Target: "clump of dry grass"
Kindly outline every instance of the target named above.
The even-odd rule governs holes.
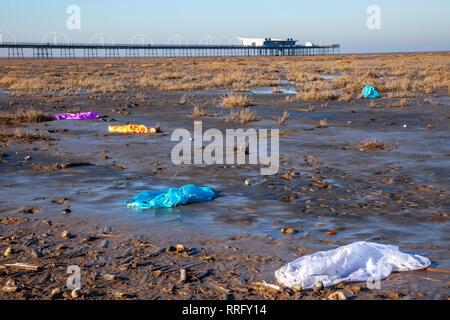
[[[248,122],[258,121],[259,119],[257,113],[253,112],[251,112],[249,108],[244,110],[239,111],[241,112],[235,112],[231,111],[229,115],[227,116],[225,120],[226,122],[235,121],[240,121],[242,125]]]
[[[18,128],[13,131],[9,130],[3,130],[5,129],[0,130],[0,140],[4,142],[8,141],[10,139],[20,140],[23,141],[30,142],[38,140],[43,140],[45,141],[54,140],[53,138],[40,132],[31,131],[27,130],[23,130]]]
[[[290,112],[284,111],[283,115],[280,117],[278,117],[278,123],[281,125],[285,124],[285,123],[287,120],[290,114],[288,113]]]
[[[182,79],[184,76],[184,74],[180,72],[164,72],[160,74],[159,74],[158,78],[161,80],[165,80]]]
[[[186,94],[185,94],[181,96],[178,102],[179,105],[184,105],[188,102],[188,98]]]
[[[0,111],[0,123],[7,124],[15,124],[24,122],[29,123],[36,123],[54,120],[52,116],[44,112],[34,109],[30,109],[26,110],[22,109],[18,109],[16,112]]]
[[[310,85],[298,88],[296,98],[297,101],[331,101],[339,99],[339,95],[333,92],[330,84],[326,81],[318,81]]]
[[[193,105],[193,111],[192,116],[195,117],[203,117],[208,115],[207,113],[203,112],[202,107],[200,105],[193,102],[191,102]]]
[[[93,165],[91,163],[77,162],[70,162],[68,163],[55,163],[50,165],[32,164],[32,169],[47,172],[51,172],[69,168],[87,166]]]
[[[327,120],[325,119],[323,119],[318,122],[320,123],[315,126],[317,128],[328,128],[329,125]]]
[[[360,150],[367,151],[374,151],[385,150],[385,145],[381,142],[375,139],[368,139],[370,140],[365,140],[361,142],[361,146]]]
[[[228,95],[223,96],[221,102],[221,106],[227,108],[240,108],[249,107],[251,104],[249,99],[247,96],[241,95],[228,94]]]
[[[409,105],[409,103],[406,98],[405,100],[404,98],[402,99],[398,102],[390,104],[386,106],[387,108],[404,107],[410,106]]]

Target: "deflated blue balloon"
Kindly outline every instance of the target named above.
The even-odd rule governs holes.
[[[363,96],[366,98],[370,99],[379,98],[380,96],[377,90],[373,87],[369,85],[368,85],[364,87],[363,92]]]
[[[189,184],[179,188],[172,188],[153,191],[148,191],[137,194],[133,199],[124,201],[127,206],[143,208],[162,208],[173,207],[193,203],[208,201],[212,200],[215,196],[214,191],[209,187],[199,187],[193,184]]]

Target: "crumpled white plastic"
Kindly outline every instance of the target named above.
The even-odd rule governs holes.
[[[348,282],[353,281],[371,281],[382,280],[386,278],[394,271],[406,271],[422,269],[428,267],[431,263],[429,259],[418,255],[413,255],[401,252],[397,246],[380,244],[371,242],[360,241],[328,251],[322,251],[309,255],[304,256],[282,267],[275,272],[275,276],[278,282],[287,287],[291,287],[295,285],[300,285],[306,289],[310,288],[320,280],[326,288],[344,281]]]

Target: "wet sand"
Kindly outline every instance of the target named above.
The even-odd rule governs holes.
[[[203,111],[212,115],[195,119],[203,121],[203,132],[209,128],[280,128],[280,172],[273,176],[260,176],[260,165],[174,165],[169,156],[174,143],[169,136],[177,128],[193,129],[192,105],[178,103],[187,92],[155,92],[143,101],[127,93],[66,95],[53,99],[41,94],[20,95],[0,94],[0,109],[10,111],[32,107],[53,114],[62,113],[75,106],[82,112],[91,111],[104,115],[103,119],[75,121],[50,121],[33,124],[21,123],[21,128],[45,134],[52,140],[19,141],[12,139],[2,141],[0,158],[0,288],[13,279],[16,289],[0,290],[1,299],[73,299],[66,285],[68,265],[79,265],[81,269],[81,299],[325,299],[333,292],[343,289],[348,299],[448,299],[449,276],[442,272],[419,271],[395,273],[381,283],[381,289],[368,289],[365,282],[343,284],[318,292],[265,288],[260,282],[275,283],[274,270],[303,255],[363,240],[398,245],[401,251],[423,255],[432,261],[432,267],[450,270],[448,217],[449,213],[448,188],[450,160],[449,101],[448,92],[438,92],[428,96],[438,103],[424,103],[424,96],[409,98],[407,107],[384,107],[394,103],[392,98],[377,99],[375,107],[369,100],[358,99],[350,102],[302,102],[280,103],[290,92],[253,94],[251,110],[262,119],[244,125],[234,122],[226,123],[223,118],[229,111],[219,106],[220,92],[195,92],[192,99],[203,102]],[[143,191],[184,185],[189,183],[211,186],[219,194],[215,200],[171,209],[141,210],[127,208],[122,202]],[[159,124],[164,133],[151,135],[108,134],[107,125],[122,125],[127,123],[144,124],[150,127]],[[362,151],[360,145],[363,139],[378,139],[387,147],[378,151]],[[38,270],[27,270],[6,265],[18,262],[38,266]],[[291,113],[285,125],[280,125],[277,119],[285,111]],[[289,227],[296,228],[296,234],[281,234],[280,229]],[[321,119],[327,119],[328,128],[315,128]],[[180,271],[187,269],[187,280],[180,283]],[[63,231],[68,231],[74,236],[69,239],[62,238]],[[178,252],[172,248],[181,243],[186,249]],[[62,293],[51,295],[54,288],[59,288]],[[2,255],[11,246],[12,254]]]

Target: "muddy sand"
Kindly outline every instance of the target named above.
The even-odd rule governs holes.
[[[77,265],[81,271],[81,289],[77,299],[327,299],[332,292],[343,291],[348,299],[449,299],[449,269],[449,175],[450,160],[449,99],[446,91],[408,98],[408,106],[391,107],[395,99],[384,97],[375,101],[356,99],[349,102],[281,102],[291,92],[271,93],[260,89],[255,92],[247,92],[252,101],[251,111],[257,113],[261,120],[242,124],[237,121],[223,121],[229,110],[219,106],[222,92],[149,91],[144,99],[130,93],[98,93],[80,92],[75,94],[35,93],[19,95],[3,90],[0,96],[0,111],[10,112],[31,107],[49,114],[56,114],[71,110],[96,112],[104,115],[100,120],[52,121],[3,125],[2,130],[20,130],[39,134],[20,138],[2,136],[0,151],[0,286],[0,299],[75,299],[66,285],[68,266]],[[273,271],[303,255],[334,248],[356,241],[369,241],[398,245],[401,251],[427,256],[439,273],[426,270],[396,273],[381,282],[381,289],[369,289],[365,283],[344,283],[318,292],[268,288],[262,282],[276,284]],[[193,120],[203,120],[203,131],[209,128],[280,128],[280,171],[274,176],[260,176],[260,165],[174,165],[169,157],[175,143],[170,140],[171,132],[177,128],[193,129]],[[186,185],[190,183],[211,186],[219,195],[214,201],[174,208],[141,210],[129,208],[122,203],[142,191]],[[123,125],[129,123],[159,126],[164,133],[136,135],[108,133],[108,125]],[[192,117],[192,103],[181,102],[185,95],[202,106],[205,117]],[[384,143],[380,150],[363,150],[361,144],[370,138]],[[280,126],[278,118],[285,111],[290,112],[287,121]],[[12,63],[8,60],[2,65],[42,63],[31,60]],[[186,281],[180,281],[180,269],[186,269]],[[282,228],[294,228],[294,234],[281,233]],[[322,128],[316,127],[323,118],[328,124]],[[60,67],[74,62],[59,61]]]

